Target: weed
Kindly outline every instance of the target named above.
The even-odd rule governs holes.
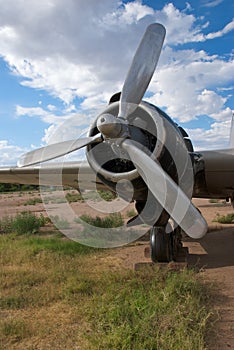
[[[61,230],[66,229],[68,229],[70,226],[69,222],[65,219],[61,218],[57,215],[55,216],[51,216],[51,220],[54,225],[59,229]]]
[[[76,276],[71,276],[67,281],[66,285],[64,288],[63,292],[66,299],[70,301],[74,301],[76,298],[80,298],[82,296],[90,296],[94,294],[97,283],[93,280],[85,276],[80,277]]]
[[[132,217],[136,216],[137,214],[135,210],[134,209],[130,209],[132,210],[127,211],[127,217],[131,218]]]
[[[8,233],[15,232],[15,233],[20,235],[25,234],[30,234],[38,232],[39,228],[43,226],[47,223],[47,219],[41,214],[39,217],[32,213],[28,211],[24,211],[14,216],[16,217],[11,217],[7,216],[2,218],[0,221],[0,232],[3,233]]]
[[[88,334],[88,338],[93,347],[90,349],[132,349],[136,350],[147,349],[173,350],[176,349],[180,350],[201,349],[205,328],[210,315],[204,305],[204,287],[196,281],[190,272],[184,271],[178,274],[168,274],[157,272],[157,274],[144,271],[136,274],[128,273],[116,273],[113,275],[108,274],[108,280],[102,280],[103,289],[102,294],[97,296],[94,300],[93,306],[90,310],[90,319],[92,323],[92,334]]]
[[[106,201],[111,201],[115,199],[116,198],[116,194],[110,191],[107,191],[101,190],[97,192],[99,193],[99,194],[102,199]]]
[[[220,202],[219,201],[218,199],[212,199],[214,198],[210,199],[209,198],[209,203],[215,204]]]
[[[13,221],[12,228],[14,232],[20,235],[21,234],[34,234],[39,231],[40,227],[45,225],[46,222],[44,217],[41,213],[40,217],[38,217],[34,214],[28,211],[23,211],[17,215]]]
[[[9,320],[4,320],[1,324],[1,331],[3,335],[7,337],[12,339],[14,341],[20,341],[26,338],[31,336],[31,332],[29,327],[23,320],[19,319],[7,319]]]
[[[232,224],[234,221],[234,213],[230,213],[226,215],[223,215],[217,214],[217,216],[214,221],[222,224]]]
[[[42,203],[42,199],[38,197],[36,198],[31,198],[27,200],[24,204],[24,206],[31,205],[35,205],[39,203]]]
[[[216,207],[222,207],[227,205],[227,204],[226,200],[215,199],[211,198],[213,199],[209,199],[209,203],[214,204],[215,204]]]
[[[79,221],[81,220],[89,224],[90,225],[97,227],[108,228],[114,228],[123,226],[124,222],[122,215],[119,213],[111,213],[111,214],[103,218],[97,216],[94,218],[89,215],[84,215],[80,216]]]
[[[210,289],[200,281],[195,273],[187,270],[176,273],[158,269],[157,267],[136,272],[118,268],[117,264],[114,272],[105,262],[107,252],[80,245],[74,242],[55,237],[21,236],[9,235],[0,235],[1,267],[0,281],[1,289],[1,306],[4,312],[4,317],[1,322],[0,331],[1,345],[3,349],[31,349],[35,347],[42,349],[71,349],[76,347],[93,350],[102,349],[129,349],[140,350],[144,349],[167,350],[200,350],[205,348],[205,336],[210,317],[210,312],[206,304],[210,296]]]
[[[32,237],[28,239],[24,243],[24,247],[30,247],[30,249],[33,254],[34,255],[38,254],[43,251],[47,251],[52,252],[59,254],[71,256],[73,256],[77,255],[82,256],[96,251],[97,252],[99,250],[83,245],[82,245],[74,241],[66,239],[65,240],[63,235],[62,237],[52,237],[48,238],[36,237]]]
[[[66,199],[69,203],[74,202],[79,202],[79,201],[83,202],[83,198],[81,194],[77,192],[78,193],[70,192],[72,193],[68,192],[65,197],[66,197]]]
[[[12,232],[12,230],[13,218],[9,216],[6,216],[1,219],[0,220],[0,233],[8,233]]]

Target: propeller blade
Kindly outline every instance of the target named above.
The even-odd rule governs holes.
[[[87,137],[75,140],[71,140],[57,143],[46,146],[27,153],[21,156],[21,157],[17,163],[18,167],[23,167],[43,162],[62,156],[70,153],[91,144],[101,142],[102,140],[101,134],[98,134],[92,137]]]
[[[134,111],[137,106],[141,101],[146,90],[149,84],[156,67],[158,61],[165,36],[166,31],[163,25],[157,23],[149,25],[139,45],[134,57],[126,78],[123,87],[121,94],[120,104],[119,111],[119,117],[125,118]]]
[[[122,146],[128,153],[130,157],[149,189],[161,205],[170,215],[173,220],[192,238],[200,238],[204,236],[207,231],[207,224],[205,220],[191,202],[190,200],[180,188],[161,167],[160,165],[148,156],[129,139],[127,139],[122,142]]]

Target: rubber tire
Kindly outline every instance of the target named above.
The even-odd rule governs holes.
[[[166,233],[164,228],[158,227],[152,227],[150,231],[150,246],[151,260],[154,262],[167,262],[171,261],[170,246],[170,235]]]

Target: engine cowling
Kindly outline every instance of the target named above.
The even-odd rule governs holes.
[[[178,157],[181,151],[181,147],[186,148],[185,142],[181,132],[174,122],[162,111],[156,107],[146,102],[142,102],[132,114],[128,118],[129,129],[131,134],[131,139],[138,143],[142,147],[146,150],[155,161],[159,161],[164,170],[172,177],[175,182],[178,182],[178,175],[177,166],[175,161]],[[139,175],[133,163],[129,160],[127,155],[122,152],[121,147],[113,149],[113,145],[109,139],[97,145],[91,145],[87,147],[87,160],[99,179],[114,192],[118,192],[120,196],[127,200],[131,197],[131,200],[142,201],[146,200],[148,193],[148,189],[145,183]],[[119,109],[119,102],[117,101],[109,105],[102,114],[111,114],[117,117]],[[89,136],[93,136],[98,133],[97,122],[100,116],[93,123],[89,132]],[[121,183],[117,191],[116,186]]]

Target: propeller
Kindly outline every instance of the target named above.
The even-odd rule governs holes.
[[[166,32],[165,27],[158,23],[153,24],[149,25],[139,45],[134,57],[126,78],[123,87],[121,94],[119,112],[118,117],[126,118],[130,114],[133,112],[141,101],[146,90],[150,82],[154,72],[159,59],[162,47]]]
[[[135,142],[129,139],[126,139],[120,144],[128,154],[141,176],[147,184],[147,186],[157,200],[176,222],[190,237],[198,239],[204,236],[207,231],[207,224],[205,220],[189,199],[181,189],[162,168],[160,164],[151,159],[144,151],[140,149],[138,145],[135,145]]]
[[[207,225],[205,221],[198,211],[193,205],[190,200],[180,188],[162,168],[160,164],[139,148],[139,144],[131,139],[131,133],[128,125],[127,118],[137,107],[140,103],[154,73],[159,58],[165,35],[165,28],[160,24],[155,23],[150,25],[147,29],[136,52],[124,83],[119,104],[119,112],[117,117],[110,114],[102,114],[97,120],[96,124],[100,134],[90,137],[53,144],[27,153],[20,158],[18,166],[27,166],[53,159],[69,153],[91,144],[101,142],[106,139],[112,139],[114,143],[116,139],[119,139],[118,146],[128,153],[131,160],[153,195],[162,206],[185,232],[190,236],[194,238],[199,238],[203,236],[207,229]],[[141,149],[144,146],[140,145]]]
[[[39,148],[35,150],[22,155],[17,163],[18,167],[24,167],[30,165],[32,165],[50,160],[70,153],[91,144],[101,142],[102,138],[101,134],[97,134],[96,136],[83,138],[75,140],[71,140],[52,144],[44,147]]]

